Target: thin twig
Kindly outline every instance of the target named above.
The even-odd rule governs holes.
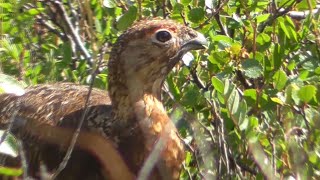
[[[66,23],[66,24],[70,31],[71,36],[73,40],[85,57],[89,65],[92,65],[92,58],[90,54],[85,47],[79,35],[75,29],[75,28],[72,24],[69,17],[68,16],[66,11],[64,7],[61,2],[53,0],[50,1],[58,8],[58,10],[62,13],[61,15],[63,19]]]
[[[42,18],[44,17],[37,17],[37,22],[45,27],[49,32],[53,33],[59,37],[60,39],[64,41],[68,39],[66,35],[62,32],[58,31],[57,29],[52,26],[47,22]]]
[[[193,79],[193,82],[201,89],[205,91],[209,90],[208,89],[204,84],[197,74],[196,68],[190,68],[189,66],[189,71]]]
[[[197,154],[197,150],[195,149],[189,144],[178,134],[178,136],[183,143],[185,147],[186,147],[188,151],[190,151],[195,159],[195,161],[196,167],[198,171],[200,176],[201,176],[201,179],[204,179],[205,176],[203,174],[200,167],[199,163],[199,159]],[[193,121],[192,119],[189,121]]]
[[[193,28],[197,30],[200,29],[204,26],[210,24],[212,19],[215,15],[219,14],[220,11],[229,0],[226,0],[222,2],[219,1],[218,4],[218,8],[216,8],[212,14],[202,23],[198,25],[198,27]]]
[[[308,132],[310,132],[311,128],[310,129],[309,121],[307,119],[305,112],[305,106],[301,108],[300,107],[300,111],[305,123],[306,129],[307,127]]]
[[[165,20],[166,16],[166,0],[162,0],[162,5],[163,17]]]
[[[301,20],[306,18],[309,14],[313,14],[313,15],[319,12],[320,12],[320,9],[312,9],[314,10],[309,11],[311,10],[301,11],[290,11],[286,14],[293,19]],[[281,9],[280,12],[285,10]]]
[[[93,88],[95,77],[96,79],[96,74],[99,66],[102,62],[103,56],[104,50],[105,52],[106,47],[102,47],[104,48],[101,48],[101,55],[97,65],[96,69],[93,70],[92,75],[92,79],[90,83],[89,88],[88,95],[87,95],[82,116],[75,132],[73,136],[69,147],[62,161],[56,171],[52,176],[52,179],[55,179],[57,176],[66,166],[75,146],[77,139],[81,130],[82,125],[85,120],[88,110],[89,103],[90,99],[90,96]]]

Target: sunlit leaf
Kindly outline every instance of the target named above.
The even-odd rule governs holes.
[[[273,82],[275,86],[276,89],[281,90],[285,87],[287,80],[288,79],[284,71],[280,70],[279,70],[274,74],[273,78]]]
[[[132,25],[136,18],[137,14],[137,8],[135,6],[131,6],[127,12],[120,17],[117,23],[117,28],[120,30],[124,30],[128,28],[128,27]]]
[[[223,93],[224,91],[224,86],[223,82],[216,77],[212,77],[211,81],[213,86],[214,86],[214,87],[218,92]]]
[[[317,90],[317,88],[315,86],[311,85],[308,85],[301,87],[299,91],[298,90],[298,95],[301,100],[306,103],[308,103],[311,99],[315,97]]]
[[[235,89],[233,89],[228,99],[227,105],[229,110],[232,115],[236,113],[238,110],[240,102],[240,97],[238,93]]]
[[[37,15],[39,14],[45,10],[44,8],[32,8],[34,9],[30,9],[26,12],[30,15],[34,15],[32,16]]]
[[[257,21],[257,23],[260,23],[265,21],[269,18],[270,14],[263,14],[261,15],[260,15],[256,17]]]
[[[19,169],[7,167],[1,167],[0,165],[0,174],[8,176],[21,176],[23,172],[23,170],[19,168]]]
[[[280,99],[276,97],[271,97],[270,99],[274,102],[281,105],[284,105],[283,101]]]

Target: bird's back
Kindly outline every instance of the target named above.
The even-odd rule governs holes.
[[[26,93],[22,96],[18,96],[11,94],[0,94],[0,126],[3,130],[8,128],[11,122],[11,129],[18,138],[22,139],[27,160],[31,164],[28,170],[31,175],[37,177],[35,173],[39,171],[39,161],[52,167],[47,167],[49,171],[56,169],[62,160],[66,151],[61,147],[43,142],[36,137],[32,137],[26,132],[22,131],[24,122],[18,121],[28,121],[28,119],[32,119],[42,124],[64,127],[74,131],[78,125],[83,115],[85,107],[85,103],[89,92],[89,87],[67,83],[59,83],[55,84],[34,86],[26,89]],[[103,136],[110,136],[109,130],[112,126],[111,109],[111,103],[107,92],[96,89],[92,89],[90,96],[85,120],[82,126],[82,131],[97,131]],[[99,171],[99,166],[93,157],[80,150],[75,150],[65,170],[61,173],[60,177],[64,179],[70,178],[75,179],[74,175],[79,175],[79,178],[84,179],[87,177],[91,179],[101,179],[102,176]],[[4,165],[13,166],[20,164],[20,159],[16,159],[9,158]],[[33,153],[36,151],[40,153]]]
[[[22,96],[18,96],[11,94],[0,94],[0,105],[1,109],[0,112],[1,114],[0,121],[2,125],[8,123],[8,121],[13,114],[18,113],[15,115],[36,119],[40,122],[52,125],[57,125],[61,123],[66,123],[72,125],[78,123],[78,120],[73,121],[72,119],[65,119],[64,115],[68,114],[72,114],[74,112],[78,112],[83,110],[85,106],[86,99],[88,96],[89,90],[88,86],[77,85],[69,83],[56,83],[58,84],[53,84],[33,86],[26,89],[26,93]],[[89,107],[100,106],[110,106],[111,102],[107,92],[97,89],[93,89],[90,95],[89,103]]]

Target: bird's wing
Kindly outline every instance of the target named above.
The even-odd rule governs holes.
[[[44,85],[34,86],[26,89],[26,93],[21,96],[17,96],[12,94],[0,94],[0,127],[5,128],[13,120],[18,119],[15,117],[30,118],[36,120],[40,123],[43,123],[55,126],[59,125],[71,127],[76,127],[81,118],[85,108],[85,104],[89,91],[89,87],[65,83],[60,83],[52,85]],[[91,117],[90,112],[95,111],[102,113],[100,116],[109,117],[111,112],[111,102],[107,92],[97,89],[93,89],[90,94],[87,117],[97,119],[97,117]],[[67,113],[69,117],[64,117]],[[98,123],[97,121],[92,123]]]

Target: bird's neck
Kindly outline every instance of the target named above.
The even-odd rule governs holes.
[[[153,82],[148,84],[143,82],[139,79],[132,77],[126,77],[125,83],[119,83],[119,81],[114,84],[110,83],[111,87],[109,90],[112,101],[113,111],[115,117],[120,125],[120,127],[122,123],[124,125],[133,123],[137,123],[140,127],[140,129],[150,129],[159,119],[161,117],[161,122],[166,123],[171,122],[160,99],[161,95],[161,89],[163,81],[161,78]],[[154,114],[160,115],[155,117]]]

